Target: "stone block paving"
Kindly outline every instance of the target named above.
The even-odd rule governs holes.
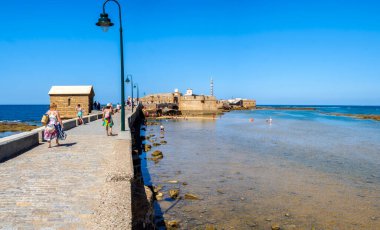
[[[110,156],[113,150],[113,146],[116,141],[116,136],[107,136],[101,120],[98,120],[67,131],[68,136],[66,140],[61,142],[62,146],[47,149],[47,143],[42,143],[38,146],[14,158],[0,164],[0,229],[94,229],[93,217],[100,201],[101,191],[105,184],[110,162]],[[116,114],[115,119],[114,133],[119,133],[119,118]],[[51,146],[56,146],[54,141]]]

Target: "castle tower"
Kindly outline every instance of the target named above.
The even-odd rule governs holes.
[[[212,77],[211,76],[210,87],[210,92],[211,96],[214,96],[214,86]]]

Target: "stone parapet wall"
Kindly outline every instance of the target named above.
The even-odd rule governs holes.
[[[6,137],[0,139],[0,162],[7,159],[11,158],[38,145],[42,140],[44,130],[44,126],[31,131],[13,135]],[[74,128],[78,125],[78,119],[71,119],[63,121],[64,126],[64,130],[68,130]],[[101,114],[94,114],[92,115],[86,116],[83,118],[87,121],[94,121],[103,117]]]

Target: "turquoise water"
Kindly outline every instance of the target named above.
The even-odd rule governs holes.
[[[190,229],[212,224],[220,228],[251,229],[270,229],[272,224],[278,223],[286,229],[309,229],[314,226],[318,229],[376,229],[380,222],[380,122],[342,117],[329,116],[321,113],[328,112],[368,114],[379,114],[379,107],[322,107],[315,111],[290,111],[272,110],[238,111],[227,113],[216,120],[173,120],[161,121],[165,128],[164,138],[169,144],[152,148],[164,151],[164,158],[158,163],[147,161],[147,172],[144,179],[146,184],[163,185],[164,200],[156,203],[157,212],[166,220],[180,220],[182,229]],[[198,201],[181,200],[177,202],[168,198],[167,191],[172,188],[179,188],[182,196],[186,193],[194,193],[203,199]],[[159,126],[149,126],[146,134],[155,134],[157,143],[161,140]],[[273,119],[272,125],[265,121],[270,117]],[[167,183],[170,180],[178,180],[178,184]]]

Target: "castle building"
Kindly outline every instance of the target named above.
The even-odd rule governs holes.
[[[84,111],[83,115],[87,115],[91,112],[93,101],[95,94],[92,86],[52,86],[48,94],[50,95],[50,104],[55,103],[59,112],[60,112],[61,117],[65,119],[77,117],[77,113],[76,108],[77,104],[80,104]]]

